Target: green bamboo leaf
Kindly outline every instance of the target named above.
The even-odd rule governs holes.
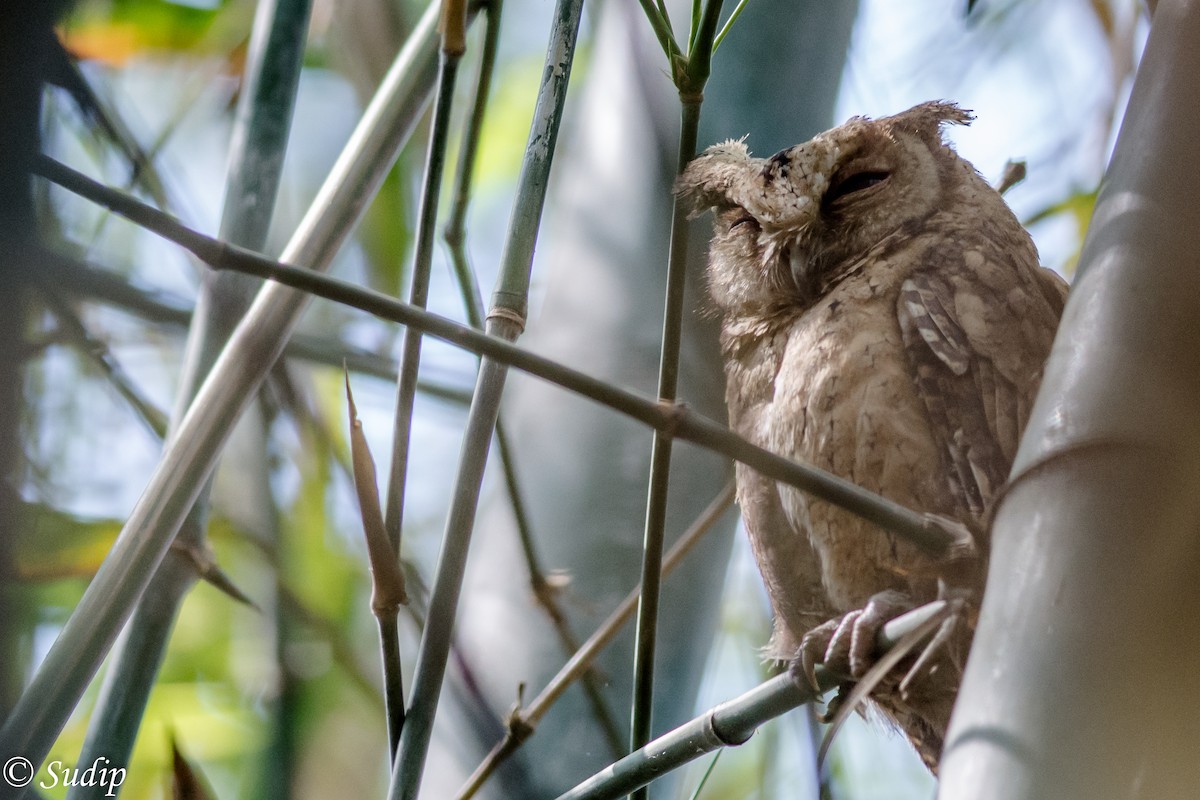
[[[406,280],[408,259],[404,258],[411,246],[412,232],[410,224],[411,207],[408,158],[403,154],[383,182],[377,195],[366,211],[364,219],[359,229],[358,239],[367,260],[368,281],[372,287],[387,294],[398,295]]]
[[[690,800],[698,800],[703,790],[712,774],[714,769],[724,750],[718,750],[710,762],[695,790],[691,795]]]
[[[1078,245],[1059,268],[1065,274],[1070,275],[1074,273],[1076,265],[1080,258],[1083,242],[1087,234],[1096,204],[1099,191],[1098,187],[1089,190],[1077,191],[1062,200],[1043,209],[1024,220],[1023,224],[1027,227],[1054,217],[1068,216],[1074,220],[1078,234]]]
[[[1029,226],[1049,218],[1063,214],[1068,214],[1074,217],[1081,227],[1081,238],[1085,234],[1094,209],[1098,193],[1098,187],[1087,190],[1077,191],[1062,200],[1047,207],[1035,213],[1023,221],[1024,226]]]
[[[41,503],[26,503],[21,511],[24,521],[20,528],[22,533],[17,542],[17,577],[22,580],[43,581],[75,577],[92,577],[107,554],[121,529],[122,522],[116,519],[79,517]]]
[[[158,0],[120,0],[111,4],[81,3],[78,9],[61,26],[66,47],[81,58],[101,60],[119,65],[146,51],[193,51],[206,42],[206,36],[222,12],[220,8],[209,9]]]

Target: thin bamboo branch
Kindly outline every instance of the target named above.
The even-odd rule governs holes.
[[[631,721],[630,750],[637,750],[648,742],[651,736],[654,670],[663,552],[673,438],[665,432],[656,432],[653,440],[643,546],[641,589],[635,638],[634,675]],[[677,394],[687,263],[688,209],[677,196],[673,208],[666,285],[666,293],[658,386],[659,402],[674,403]],[[695,156],[702,94],[681,92],[682,113],[677,159],[677,173]]]
[[[935,515],[915,512],[837,476],[804,463],[792,461],[750,443],[722,425],[693,412],[682,404],[667,404],[651,400],[521,348],[508,341],[401,302],[383,294],[312,270],[295,267],[233,246],[191,230],[168,215],[126,195],[103,186],[45,157],[34,166],[37,172],[184,247],[214,268],[248,272],[403,325],[419,327],[428,335],[518,369],[587,398],[649,426],[744,463],[772,479],[800,489],[844,509],[908,541],[932,557],[945,558],[969,554],[972,545],[963,528]]]
[[[456,57],[462,55],[466,48],[466,32],[467,4],[466,0],[442,0],[442,15],[439,26],[442,37],[442,53]]]
[[[280,568],[290,560],[280,556],[284,548],[283,518],[277,493],[269,480],[269,465],[255,470],[254,479],[265,481],[257,490],[262,502],[260,535],[247,539],[261,548],[270,566],[269,579],[257,587],[264,606],[261,621],[265,624],[264,639],[277,667],[269,702],[264,744],[254,774],[252,794],[256,796],[270,795],[281,800],[292,800],[296,794],[292,779],[300,757],[298,718],[303,714],[301,676],[288,664],[292,646],[298,639],[294,618],[284,612],[285,571]],[[273,430],[283,406],[271,392],[259,392],[256,403],[264,432]],[[276,385],[291,386],[286,363],[280,362],[272,371]],[[369,696],[373,702],[378,702],[378,694],[374,690]],[[337,649],[330,646],[330,651],[336,659]],[[255,455],[265,457],[265,449]]]
[[[0,754],[7,758],[18,754],[39,764],[45,757],[166,552],[171,541],[211,471],[232,426],[265,376],[264,364],[274,363],[311,296],[272,284],[263,289],[197,395],[114,546],[0,732]],[[327,265],[383,178],[423,108],[433,82],[435,9],[430,10],[409,39],[283,255],[285,260],[322,268]]]
[[[355,646],[336,622],[309,608],[301,597],[285,583],[279,582],[277,591],[282,614],[311,629],[329,645],[333,662],[341,667],[352,684],[373,704],[383,700],[376,685],[375,670],[360,663]]]
[[[673,439],[662,432],[656,432],[653,442],[643,549],[642,577],[635,642],[631,723],[631,750],[636,750],[649,741],[651,734],[660,580]],[[683,316],[683,302],[687,265],[688,209],[677,196],[673,205],[658,391],[660,402],[672,402],[676,399]],[[681,103],[681,122],[677,158],[677,173],[681,172],[695,155],[703,91],[710,72],[712,44],[723,0],[708,0],[691,38],[692,46],[682,73],[674,70]],[[633,800],[644,800],[648,795],[640,790],[633,794]]]
[[[452,268],[457,281],[468,322],[478,330],[484,328],[484,311],[482,295],[468,257],[466,243],[466,218],[470,201],[472,179],[493,72],[499,36],[502,0],[492,0],[487,7],[487,24],[474,100],[461,147],[450,214],[444,230],[444,239],[450,252]],[[580,646],[560,605],[558,591],[547,578],[538,555],[508,433],[502,415],[497,418],[495,438],[505,483],[509,496],[520,544],[529,572],[531,593],[536,602],[545,610],[567,654],[575,652]],[[615,759],[624,751],[623,737],[604,699],[595,675],[589,672],[583,678],[583,688]]]
[[[576,652],[581,646],[570,626],[566,614],[559,601],[561,589],[549,579],[541,565],[528,516],[518,482],[516,468],[512,458],[512,449],[502,419],[498,417],[495,434],[497,448],[506,484],[509,488],[519,540],[529,573],[530,591],[534,600],[546,613],[558,637],[564,652],[569,655]],[[619,757],[625,750],[622,732],[604,697],[599,675],[589,668],[581,677],[582,687],[594,716],[613,758]]]
[[[714,39],[717,33],[717,27],[724,0],[709,0],[705,5],[695,41],[695,47],[689,50],[686,70],[687,78],[685,85],[678,86],[685,103],[688,101],[688,95],[702,92],[711,73],[711,59],[715,48]]]
[[[424,308],[428,301],[438,205],[449,137],[450,119],[458,67],[465,44],[466,0],[443,0],[439,27],[442,33],[437,83],[427,150],[409,297],[410,304]],[[403,336],[394,419],[392,451],[385,513],[380,521],[383,534],[390,543],[393,566],[400,553],[404,502],[411,440],[411,431],[421,353],[421,333],[413,328],[405,328]],[[405,718],[399,642],[396,629],[397,608],[377,610],[386,688],[385,701],[388,724],[390,761],[396,760]]]
[[[721,704],[702,715],[662,736],[561,795],[557,800],[611,800],[636,791],[661,776],[719,748],[744,744],[762,724],[818,697],[845,680],[818,667],[816,674],[819,690],[815,692],[802,672],[790,669],[734,699]],[[884,653],[907,635],[934,621],[944,612],[945,601],[934,601],[887,623],[879,634],[876,647]]]
[[[669,21],[653,0],[638,0],[661,47],[669,62],[673,64],[682,54],[673,34],[671,26]]]
[[[713,44],[713,52],[716,52],[746,6],[749,0],[740,0],[715,38]]]
[[[64,292],[82,300],[106,304],[152,323],[177,327],[188,327],[194,310],[183,298],[166,293],[139,287],[114,271],[87,263],[62,253],[43,250],[39,256],[40,273]]]
[[[540,560],[518,481],[516,469],[512,456],[512,450],[502,418],[498,418],[495,433],[497,448],[505,481],[509,489],[519,540],[529,573],[530,589],[533,598],[549,617],[565,653],[569,655],[578,651],[581,646],[570,626],[566,614],[559,601],[560,591],[547,577]],[[589,668],[581,677],[583,690],[613,758],[619,757],[625,749],[622,733],[605,699],[597,674]]]
[[[193,310],[172,297],[137,287],[110,271],[85,265],[60,254],[43,250],[39,260],[43,268],[43,277],[54,278],[56,289],[73,294],[77,299],[118,308],[149,322],[177,327],[186,327],[192,318]],[[395,382],[398,376],[397,362],[390,357],[324,336],[300,332],[294,335],[285,348],[283,355],[285,359],[297,359],[339,369],[346,367],[353,373]],[[418,392],[458,405],[465,406],[471,401],[470,390],[444,382],[421,377],[418,382]]]
[[[425,307],[428,300],[438,203],[444,169],[454,88],[460,54],[443,50],[439,62],[439,74],[426,158],[426,166],[419,212],[409,299],[411,305]],[[385,518],[385,529],[395,552],[399,554],[408,462],[410,453],[411,430],[421,352],[421,332],[407,327],[403,334],[394,421],[391,463],[388,484]]]
[[[696,43],[696,39],[700,26],[700,21],[702,14],[702,7],[701,0],[692,0],[692,5],[690,17],[690,23],[688,41],[688,51],[691,52]]]
[[[508,365],[485,357],[481,362],[475,394],[467,422],[459,468],[431,596],[430,609],[414,673],[412,700],[392,776],[388,800],[414,800],[420,785],[446,665],[482,479],[495,426]],[[496,338],[512,341],[523,331],[534,250],[569,81],[583,4],[582,0],[558,0],[543,72],[492,305],[487,321],[487,333]]]
[[[93,336],[82,320],[62,297],[58,289],[44,281],[37,281],[47,304],[74,347],[95,365],[136,414],[149,431],[161,440],[166,434],[168,421],[165,413],[153,404],[133,382],[113,354],[105,342]]]
[[[484,326],[482,293],[467,256],[465,224],[470,201],[474,170],[493,78],[498,47],[503,0],[489,0],[485,6],[486,25],[472,107],[467,119],[461,147],[450,211],[443,233],[443,237],[450,251],[452,265],[468,320],[472,326],[482,330]]]
[[[515,710],[508,720],[509,729],[505,737],[497,743],[459,791],[456,800],[470,800],[499,766],[511,756],[535,732],[537,724],[549,709],[576,680],[587,676],[595,660],[634,615],[641,592],[639,586],[629,593],[607,618],[549,682],[539,695],[525,708]],[[731,481],[675,543],[663,559],[662,578],[668,576],[682,560],[733,504],[735,488]]]
[[[300,359],[324,366],[338,368],[345,367],[351,372],[395,383],[398,378],[398,367],[395,361],[389,357],[342,342],[330,341],[319,336],[297,334],[282,353],[286,359]],[[461,407],[467,406],[470,401],[470,391],[463,386],[430,378],[420,378],[417,383],[418,393]]]
[[[49,79],[67,91],[84,117],[92,123],[125,158],[131,166],[129,185],[143,189],[159,207],[173,208],[165,185],[154,164],[121,117],[113,112],[94,89],[81,70],[76,59],[72,57],[63,44],[56,38],[49,44],[53,51],[54,73]]]
[[[655,0],[657,11],[660,18],[667,29],[673,31],[673,25],[666,5],[665,0]]]

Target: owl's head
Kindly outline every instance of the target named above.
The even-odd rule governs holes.
[[[941,129],[946,123],[968,124],[974,117],[953,103],[928,102],[891,117],[872,120],[859,116],[810,140],[763,159],[751,157],[742,141],[729,141],[709,148],[685,169],[675,190],[699,211],[716,209],[715,232],[711,247],[710,290],[719,308],[736,313],[761,311],[786,302],[807,305],[817,297],[830,278],[890,236],[922,221],[940,207],[948,186],[974,170],[942,140]]]

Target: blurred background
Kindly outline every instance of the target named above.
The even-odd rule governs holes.
[[[183,605],[141,728],[123,797],[169,797],[172,737],[218,798],[383,796],[388,778],[376,635],[361,527],[350,475],[341,364],[347,360],[363,426],[381,466],[390,451],[399,327],[317,300],[299,327],[306,351],[290,355],[236,431],[217,474],[208,536],[219,564],[255,607],[199,583]],[[1029,176],[1006,196],[1033,234],[1045,264],[1070,276],[1149,23],[1135,0],[948,0],[829,2],[751,0],[719,51],[703,112],[700,146],[742,135],[755,155],[767,155],[854,115],[883,116],[936,97],[956,101],[978,115],[973,126],[948,132],[960,152],[993,182],[1011,159],[1026,161]],[[145,485],[162,448],[154,426],[175,404],[184,340],[204,268],[171,244],[64,191],[37,184],[40,233],[72,266],[31,314],[22,389],[21,528],[2,599],[22,632],[6,673],[29,676],[71,612]],[[521,344],[651,397],[655,388],[678,105],[665,62],[635,2],[599,0],[588,8],[534,270],[530,322]],[[46,89],[42,117],[43,150],[109,185],[128,189],[214,236],[220,223],[231,134],[255,11],[252,1],[78,0],[57,27],[104,116],[86,112],[65,88]],[[585,638],[637,582],[651,432],[534,380],[513,376],[503,413],[532,534],[559,608],[576,639]],[[450,798],[498,738],[520,683],[535,694],[568,656],[544,609],[533,600],[507,486],[495,468],[489,470],[454,651],[423,796]],[[655,728],[661,731],[751,687],[770,673],[757,654],[769,636],[769,607],[732,511],[667,582]],[[424,6],[405,0],[316,0],[267,253],[279,254]],[[766,726],[750,743],[720,757],[701,797],[925,798],[934,782],[903,738],[857,718],[838,739],[823,776],[814,771],[812,715],[800,709]],[[550,0],[507,0],[467,227],[470,260],[486,293],[494,280],[541,71],[552,8]],[[429,340],[424,344],[402,548],[418,611],[403,620],[406,677],[416,654],[422,593],[437,556],[477,359]],[[593,677],[595,697],[574,688],[546,718],[524,750],[493,779],[485,796],[553,797],[613,759],[612,741],[626,736],[632,656],[628,635],[611,648]],[[422,126],[409,144],[331,272],[393,295],[406,295],[425,142]],[[697,266],[690,280],[681,399],[723,420],[721,377]],[[669,528],[674,537],[719,493],[731,473],[721,459],[681,444],[673,473]],[[435,251],[430,308],[466,320],[445,248]],[[75,763],[95,699],[92,689],[50,757]],[[459,84],[458,121],[468,110],[481,32],[473,30]],[[659,797],[689,797],[709,763],[705,760],[655,789]],[[708,222],[693,228],[698,266]],[[679,25],[690,4],[670,5]]]

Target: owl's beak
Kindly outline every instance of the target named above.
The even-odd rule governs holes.
[[[799,242],[794,241],[788,247],[788,258],[790,274],[795,285],[798,289],[802,289],[809,284],[808,273],[808,254],[801,246]]]

